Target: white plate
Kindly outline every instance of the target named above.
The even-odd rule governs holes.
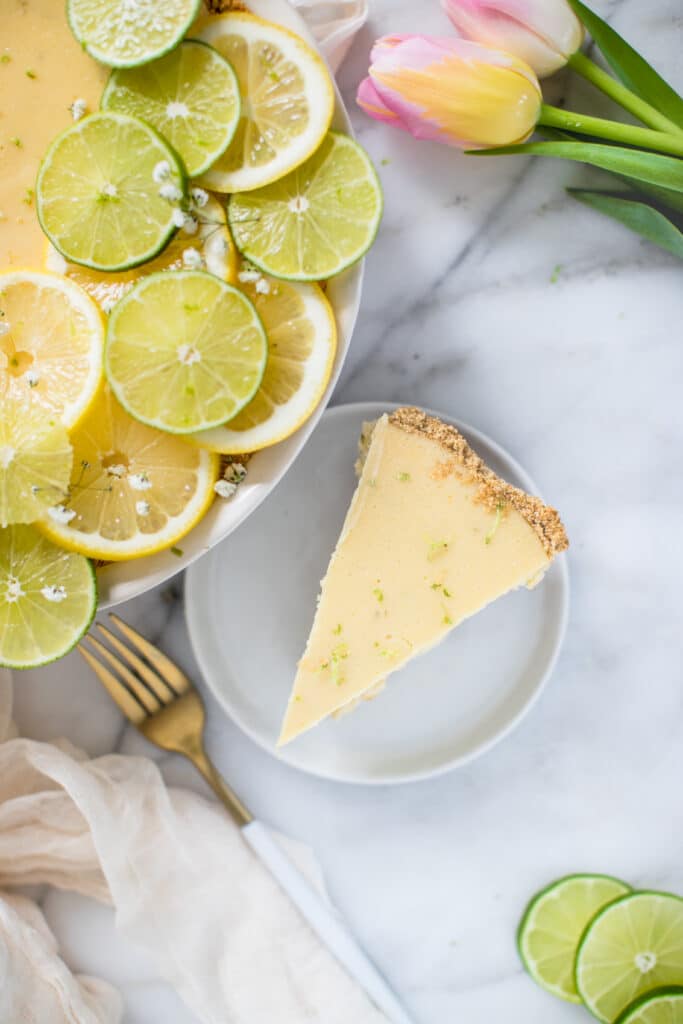
[[[353,783],[382,784],[421,780],[460,765],[485,752],[516,725],[538,697],[556,662],[566,628],[569,587],[565,557],[558,558],[538,588],[511,593],[456,629],[445,642],[392,675],[383,694],[339,720],[328,720],[280,750],[274,748],[299,658],[310,628],[319,588],[356,484],[353,468],[361,424],[397,407],[378,403],[340,406],[327,410],[301,457],[275,492],[240,531],[190,568],[186,580],[186,612],[194,653],[208,685],[227,712],[255,742],[286,763],[317,776]],[[533,494],[539,491],[512,457],[483,434],[442,414],[436,414],[457,426],[496,473]]]
[[[338,330],[338,348],[333,373],[319,407],[306,424],[289,439],[255,456],[250,463],[247,481],[240,488],[235,498],[229,501],[216,501],[206,516],[177,546],[184,553],[179,557],[168,550],[146,558],[110,565],[98,571],[99,601],[100,610],[111,607],[132,598],[157,585],[189,565],[228,535],[254,512],[299,454],[327,405],[345,360],[358,312],[362,288],[363,266],[361,262],[330,282],[326,293],[334,309]],[[262,17],[279,23],[299,33],[315,46],[315,42],[302,19],[285,0],[250,0],[250,10]],[[350,121],[338,90],[333,127],[353,135]]]

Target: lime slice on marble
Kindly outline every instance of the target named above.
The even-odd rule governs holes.
[[[188,40],[152,65],[129,69],[118,69],[112,72],[101,101],[101,108],[140,118],[158,130],[182,158],[189,177],[195,177],[206,171],[226,149],[234,136],[240,116],[240,98],[237,78],[229,62],[215,50],[202,42]]]
[[[343,134],[329,133],[318,150],[298,168],[272,184],[250,192],[232,195],[229,207],[229,220],[235,243],[246,258],[266,273],[289,280],[312,281],[327,279],[339,273],[360,259],[372,245],[380,223],[383,204],[381,188],[374,167],[364,150],[353,140]]]
[[[30,526],[11,526],[0,531],[0,665],[17,669],[35,667],[60,658],[71,649],[88,629],[96,610],[97,598],[95,575],[92,565],[84,556],[62,550]]]
[[[586,927],[598,911],[616,899],[631,891],[628,885],[612,877],[600,875],[578,874],[564,877],[543,890],[533,898],[524,915],[518,931],[518,949],[525,968],[539,985],[556,996],[575,1003],[581,1002],[574,980],[574,966],[577,947]]]
[[[587,1008],[602,1022],[615,1021],[623,1011],[637,999],[662,987],[680,984],[683,979],[683,899],[670,894],[653,892],[637,892],[623,897],[600,911],[588,927],[578,948],[575,973],[577,989]]]
[[[105,355],[105,371],[115,395],[129,414],[144,423],[172,433],[191,433],[224,423],[239,413],[257,392],[265,370],[268,348],[265,330],[252,303],[242,292],[204,271],[179,271],[171,273],[161,272],[142,279],[118,302],[109,319]]]
[[[91,115],[65,131],[53,142],[40,168],[36,190],[36,207],[41,226],[52,243],[67,260],[96,270],[121,271],[150,260],[160,252],[183,220],[182,206],[186,198],[183,168],[174,151],[154,129],[141,121],[125,115],[106,112]]]
[[[618,1018],[617,1024],[683,1024],[683,987],[679,986],[659,990],[636,1001]]]
[[[160,57],[175,47],[186,33],[199,11],[201,0],[67,0],[67,17],[72,32],[85,51],[101,63],[114,67],[135,67]]]

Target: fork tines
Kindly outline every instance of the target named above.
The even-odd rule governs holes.
[[[129,644],[124,643],[116,634],[97,621],[96,627],[111,646],[107,646],[90,633],[86,639],[99,656],[99,659],[82,643],[78,645],[78,649],[125,715],[135,724],[139,724],[148,716],[154,714],[188,691],[191,684],[187,678],[162,652],[116,615],[110,612],[110,618]],[[119,653],[119,658],[110,648]]]

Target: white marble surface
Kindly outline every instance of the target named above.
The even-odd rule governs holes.
[[[546,997],[523,973],[514,950],[515,925],[530,893],[557,875],[578,869],[615,873],[637,884],[683,892],[683,812],[681,808],[683,691],[680,597],[683,417],[680,395],[683,370],[681,264],[567,198],[563,186],[591,179],[581,167],[516,159],[478,161],[403,137],[353,114],[358,134],[379,164],[387,196],[385,226],[370,258],[361,318],[336,400],[405,400],[444,409],[499,439],[519,458],[563,512],[572,540],[573,611],[564,655],[543,699],[515,733],[477,763],[433,782],[387,790],[368,790],[320,782],[283,767],[244,738],[210,702],[209,751],[260,817],[315,847],[335,898],[420,1024],[488,1024],[492,1020],[545,1024],[589,1020],[582,1010]],[[126,995],[126,1024],[191,1024],[192,1018],[173,994],[155,980],[152,966],[116,938],[110,911],[64,894],[45,893],[43,905],[72,967],[113,980]],[[52,668],[25,674],[17,681],[17,716],[23,733],[44,739],[63,733],[90,751],[152,752],[123,722],[76,654]],[[595,5],[636,41],[672,80],[683,86],[683,23],[680,0],[603,0]],[[437,1],[371,0],[372,22],[357,41],[340,79],[350,102],[374,36],[391,31],[445,31]],[[183,619],[181,579],[122,610],[191,672],[193,665]],[[168,778],[202,787],[180,761],[164,759]],[[578,105],[587,91],[572,85],[566,98]]]

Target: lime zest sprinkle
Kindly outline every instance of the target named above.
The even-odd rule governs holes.
[[[452,593],[448,589],[443,583],[431,583],[431,589],[435,591],[441,591],[444,597],[448,598],[452,598]]]
[[[444,540],[438,540],[430,543],[427,557],[430,562],[434,560],[449,549],[449,542]]]
[[[0,63],[5,64],[10,63],[12,58],[11,58],[10,54],[7,53],[3,53],[0,57]]]
[[[297,703],[302,702],[303,700],[302,696],[298,695],[297,694],[294,698],[294,701]]]
[[[451,626],[453,625],[453,621],[451,617],[447,614],[446,614],[443,619],[443,624],[447,626]]]
[[[34,196],[34,190],[31,188],[26,188],[24,196],[22,202],[27,205],[32,205]]]
[[[176,546],[172,546],[169,550],[174,555],[177,557],[182,557],[184,554],[184,550]]]
[[[485,538],[485,544],[490,545],[493,540],[500,525],[502,514],[504,507],[503,503],[499,502],[496,507],[496,518],[492,528]]]
[[[26,76],[30,79],[36,79],[37,75],[35,71],[31,68],[27,68],[25,72]]]
[[[333,630],[333,635],[340,635],[342,632],[342,625],[340,622]]]
[[[411,475],[407,472],[398,472],[397,479],[401,482],[407,482],[411,480]]]
[[[21,138],[17,136],[13,136],[10,140],[15,147],[19,148],[23,148],[23,144]]]
[[[373,594],[376,598],[379,603],[384,603],[384,592],[379,588],[373,588]]]

